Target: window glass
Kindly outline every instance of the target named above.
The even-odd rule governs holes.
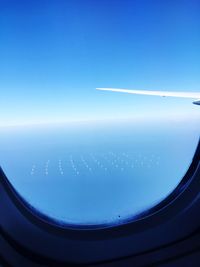
[[[9,180],[20,195],[32,206],[52,218],[75,225],[113,224],[122,222],[156,205],[170,194],[180,182],[192,161],[199,140],[200,124],[200,106],[193,104],[194,99],[188,99],[132,95],[114,92],[95,91],[96,87],[116,87],[147,90],[156,90],[198,92],[200,83],[199,72],[200,55],[199,50],[200,40],[198,32],[200,23],[198,8],[193,1],[176,4],[167,2],[137,1],[87,1],[31,1],[8,4],[4,1],[0,3],[0,39],[0,164]]]

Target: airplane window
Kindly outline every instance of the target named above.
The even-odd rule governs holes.
[[[161,202],[176,188],[190,166],[199,140],[200,124],[200,112],[199,99],[165,97],[140,95],[101,91],[94,89],[98,87],[117,87],[157,91],[198,93],[200,81],[198,73],[200,58],[199,50],[200,40],[198,32],[199,19],[197,6],[188,2],[180,4],[143,1],[107,1],[74,1],[70,3],[62,1],[36,1],[20,4],[9,5],[1,2],[0,15],[0,33],[1,37],[0,50],[0,86],[1,90],[0,105],[0,164],[7,177],[19,194],[33,207],[52,218],[67,224],[78,225],[98,225],[122,223]],[[197,100],[197,105],[192,103]]]

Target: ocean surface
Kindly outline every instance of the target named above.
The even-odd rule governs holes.
[[[199,140],[200,128],[197,120],[183,119],[179,120],[136,122],[123,120],[121,121],[77,122],[64,124],[10,127],[0,129],[0,164],[8,178],[19,194],[29,202],[34,208],[56,220],[75,225],[111,224],[120,223],[127,219],[144,211],[160,202],[174,190],[185,174],[191,162]]]

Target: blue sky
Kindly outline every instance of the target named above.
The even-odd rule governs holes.
[[[117,119],[122,118],[132,118],[154,116],[169,117],[173,114],[180,116],[190,116],[199,115],[199,108],[191,104],[191,100],[173,99],[163,99],[155,97],[135,96],[130,95],[95,91],[95,87],[108,87],[152,90],[200,91],[200,31],[200,4],[198,0],[176,0],[172,1],[134,0],[97,1],[87,0],[61,1],[33,0],[25,1],[0,0],[0,126],[5,125],[90,119],[94,120],[109,118]]]

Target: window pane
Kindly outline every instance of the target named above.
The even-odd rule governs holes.
[[[199,139],[200,127],[200,106],[193,104],[194,99],[131,95],[114,92],[96,91],[95,87],[114,87],[147,90],[160,90],[183,92],[198,92],[200,83],[199,67],[200,57],[199,49],[200,45],[199,26],[200,28],[199,4],[194,1],[184,1],[180,4],[169,1],[91,1],[61,1],[12,1],[0,1],[0,160],[0,164],[12,185],[32,206],[51,217],[72,224],[91,224],[118,223],[148,209],[163,200],[174,190],[185,174],[192,160]]]

